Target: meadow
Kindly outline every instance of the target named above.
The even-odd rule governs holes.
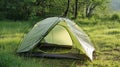
[[[34,25],[35,24],[34,22],[26,21],[0,21],[0,67],[120,67],[120,63],[119,65],[120,59],[120,25],[120,21],[107,20],[103,20],[85,19],[77,19],[76,22],[90,37],[94,45],[96,50],[94,55],[94,59],[93,62],[92,62],[88,60],[83,60],[65,59],[58,59],[44,58],[26,57],[22,57],[17,55],[16,52],[17,48],[19,47],[22,40],[26,33],[28,33]]]

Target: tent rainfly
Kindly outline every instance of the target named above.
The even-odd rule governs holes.
[[[85,34],[79,26],[78,26],[72,21],[66,18],[56,17],[49,17],[51,18],[47,18],[41,21],[34,25],[34,26],[30,32],[24,37],[20,46],[18,50],[16,51],[19,53],[31,51],[32,49],[36,49],[34,48],[39,44],[37,43],[41,43],[44,42],[53,44],[66,45],[71,45],[83,52],[86,56],[88,56],[90,60],[93,60],[93,52],[95,49],[90,40],[87,34]]]

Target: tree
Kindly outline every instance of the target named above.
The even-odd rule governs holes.
[[[4,18],[6,19],[21,20],[28,20],[30,18],[34,19],[35,18],[42,17],[40,16],[44,17],[57,16],[61,16],[61,15],[65,17],[68,16],[68,17],[72,17],[77,18],[77,17],[79,13],[79,16],[89,17],[88,18],[94,15],[95,11],[98,11],[98,9],[103,8],[105,5],[106,7],[106,2],[110,0],[0,0],[0,17],[1,15],[0,19]]]
[[[67,15],[69,10],[70,4],[70,0],[68,0],[67,5],[67,7],[63,15],[65,18]]]
[[[85,10],[86,16],[87,18],[88,16],[88,18],[92,16],[94,12],[97,7],[101,7],[105,6],[105,4],[109,1],[107,0],[85,0],[86,2],[85,1],[85,6],[86,12]]]
[[[75,16],[74,14],[75,18],[77,18],[78,12],[78,0],[75,0]]]

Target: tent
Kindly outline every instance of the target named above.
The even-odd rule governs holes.
[[[47,43],[61,45],[71,45],[75,48],[76,48],[82,52],[87,56],[88,56],[90,60],[93,60],[93,52],[95,49],[90,40],[87,34],[83,32],[81,28],[77,26],[74,22],[66,18],[58,17],[49,17],[51,18],[47,18],[41,21],[34,25],[34,26],[30,32],[24,37],[20,46],[17,51],[18,53],[27,52],[32,50],[35,49],[39,42],[40,43]]]

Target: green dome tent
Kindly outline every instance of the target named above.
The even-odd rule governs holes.
[[[88,36],[82,31],[80,27],[79,27],[72,21],[66,18],[56,17],[49,17],[51,18],[47,18],[41,21],[36,24],[35,25],[31,31],[25,36],[21,44],[21,45],[17,51],[19,53],[31,51],[32,49],[36,49],[35,48],[38,44],[39,43],[43,43],[43,42],[52,44],[65,45],[71,45],[75,48],[79,49],[81,51],[87,56],[88,56],[90,60],[93,60],[93,56],[92,58],[93,52],[95,49],[92,44]]]

